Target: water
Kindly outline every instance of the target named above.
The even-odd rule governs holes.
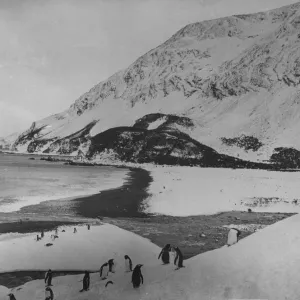
[[[128,174],[128,170],[111,167],[87,167],[71,166],[65,165],[61,162],[53,162],[41,161],[38,156],[33,161],[28,158],[33,156],[21,155],[0,154],[0,212],[9,212],[16,211],[25,206],[39,203],[48,200],[67,199],[98,193],[99,191],[118,187],[122,185]]]

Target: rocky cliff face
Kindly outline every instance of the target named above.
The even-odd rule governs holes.
[[[98,84],[82,96],[68,109],[61,113],[33,123],[32,127],[18,138],[13,146],[16,150],[34,152],[55,152],[72,154],[81,149],[86,153],[91,153],[91,147],[95,147],[95,142],[106,144],[107,135],[101,135],[104,131],[121,126],[131,127],[130,132],[134,129],[158,129],[161,125],[165,129],[169,127],[189,136],[194,140],[227,154],[251,155],[255,152],[256,158],[269,158],[276,147],[294,147],[300,149],[300,139],[294,138],[300,134],[300,95],[298,88],[300,81],[300,3],[267,12],[248,15],[239,15],[187,25],[163,44],[145,54],[126,69],[115,74],[107,80]],[[255,151],[246,150],[237,143],[224,143],[224,139],[236,139],[242,136],[249,136],[257,140],[261,147]],[[139,131],[138,135],[147,139],[148,135]],[[78,132],[84,132],[78,137],[74,138]],[[121,137],[115,133],[116,141]]]

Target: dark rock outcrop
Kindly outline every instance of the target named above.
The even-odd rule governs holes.
[[[270,158],[270,162],[280,165],[281,167],[288,168],[300,168],[300,151],[293,148],[277,147],[279,148],[275,148],[273,153]]]
[[[246,151],[252,150],[253,151],[257,151],[264,145],[255,137],[251,136],[241,135],[240,137],[230,138],[224,138],[226,137],[221,138],[222,143],[228,146],[236,146],[245,150]]]

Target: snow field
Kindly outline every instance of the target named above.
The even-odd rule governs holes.
[[[296,215],[266,228],[244,239],[230,247],[225,246],[219,249],[196,256],[184,262],[185,268],[175,271],[173,265],[164,266],[153,255],[150,260],[147,256],[149,248],[144,248],[140,255],[145,257],[141,260],[149,262],[141,269],[144,276],[144,284],[138,289],[133,289],[130,283],[131,275],[123,273],[118,267],[116,274],[111,274],[109,280],[113,281],[115,285],[109,285],[108,289],[104,288],[105,283],[100,281],[98,274],[92,274],[91,279],[91,290],[80,294],[82,275],[58,277],[53,280],[53,289],[56,300],[82,300],[86,299],[93,300],[99,299],[110,300],[114,299],[131,300],[154,300],[158,299],[171,300],[191,300],[202,299],[206,300],[229,299],[257,299],[288,300],[297,299],[300,292],[300,286],[298,282],[298,275],[300,271],[300,255],[298,250],[300,246],[300,233],[298,229],[300,224],[300,216]],[[28,300],[39,300],[44,298],[44,284],[42,280],[37,280],[26,284],[20,289],[14,291],[17,299]]]
[[[300,206],[292,203],[294,199],[300,199],[300,185],[299,187],[300,176],[300,172],[274,172],[259,170],[202,168],[190,167],[174,167],[170,166],[160,167],[151,167],[149,166],[145,168],[150,170],[153,180],[148,190],[151,195],[144,203],[147,212],[178,216],[183,216],[205,214],[214,214],[222,211],[239,210],[247,210],[250,206],[254,211],[273,212],[300,212]],[[255,207],[251,207],[254,197],[261,198],[279,198],[280,201],[274,201],[266,205],[262,205]]]

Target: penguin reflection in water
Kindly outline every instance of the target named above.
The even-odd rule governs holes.
[[[109,268],[109,272],[114,273],[115,273],[115,266],[114,259],[110,259],[108,262]]]
[[[124,256],[125,260],[125,272],[132,272],[132,261],[128,255],[126,255]]]
[[[53,300],[54,298],[54,294],[51,288],[50,287],[46,287],[45,292],[45,300]]]
[[[162,259],[163,264],[169,264],[170,262],[170,257],[171,245],[169,244],[167,244],[161,251],[158,257],[158,259]]]
[[[143,266],[142,264],[138,264],[134,269],[132,275],[132,280],[133,288],[138,288],[142,283],[143,285],[143,277],[141,271],[141,267]]]
[[[105,280],[108,276],[109,269],[109,265],[108,262],[107,262],[103,264],[100,269],[100,276],[102,280]]]

